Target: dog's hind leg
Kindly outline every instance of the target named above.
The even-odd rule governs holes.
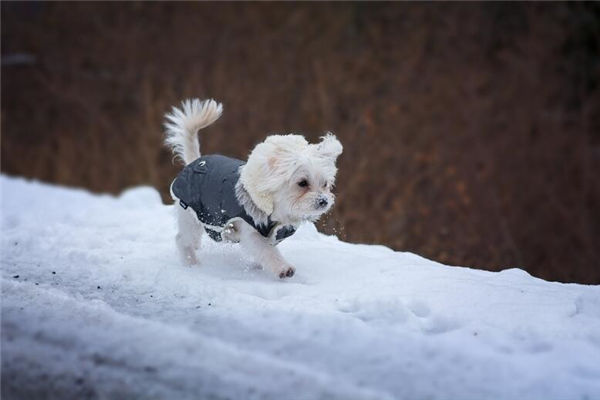
[[[178,205],[176,205],[177,211],[178,232],[176,236],[176,243],[181,258],[184,264],[192,266],[190,265],[198,264],[198,260],[196,256],[196,250],[200,248],[203,228],[196,218],[189,209],[185,210]]]

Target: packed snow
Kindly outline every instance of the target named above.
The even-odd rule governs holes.
[[[176,253],[174,205],[163,205],[157,191],[147,187],[133,188],[116,197],[1,176],[1,258],[2,322],[1,327],[2,399],[500,399],[600,399],[600,287],[549,282],[532,277],[518,268],[495,273],[439,264],[410,253],[396,252],[382,246],[351,244],[320,233],[309,223],[280,245],[281,253],[298,268],[293,279],[279,280],[257,266],[235,245],[213,243],[206,236],[199,267],[183,267]]]

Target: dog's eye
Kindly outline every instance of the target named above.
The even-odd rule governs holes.
[[[308,181],[305,179],[304,179],[299,182],[298,181],[298,186],[303,187],[307,187],[308,185]]]
[[[328,182],[324,183],[322,187],[325,189],[328,187],[328,183],[326,183]]]

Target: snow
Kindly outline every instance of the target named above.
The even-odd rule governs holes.
[[[410,253],[395,252],[383,246],[352,244],[318,233],[313,225],[306,225],[280,245],[283,255],[298,268],[294,277],[283,282],[257,267],[234,245],[215,244],[205,236],[201,267],[180,266],[174,245],[175,223],[173,206],[164,206],[154,188],[133,188],[116,197],[1,176],[2,398],[121,399],[584,399],[600,398],[600,287],[549,282],[534,278],[518,268],[495,273],[439,264]]]

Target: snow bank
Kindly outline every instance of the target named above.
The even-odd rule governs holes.
[[[409,253],[397,253],[385,247],[350,244],[318,233],[312,225],[303,226],[296,235],[280,244],[283,254],[297,266],[297,275],[283,282],[256,267],[235,245],[217,245],[206,240],[201,267],[187,268],[179,265],[173,240],[175,229],[172,206],[162,206],[158,193],[152,188],[132,188],[116,198],[1,176],[2,398],[11,398],[291,399],[600,399],[600,287],[546,282],[515,268],[497,273],[441,265]]]

